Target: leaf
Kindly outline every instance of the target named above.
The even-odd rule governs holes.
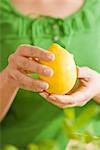
[[[43,142],[39,143],[39,150],[60,150],[57,143],[55,142],[57,141],[51,140],[44,140],[46,141],[41,141]]]
[[[76,122],[74,126],[75,131],[76,130],[83,127],[87,124],[88,124],[89,121],[95,116],[98,111],[98,108],[92,104],[92,106],[91,104],[88,108],[87,106],[83,112],[81,112],[81,113],[76,120]]]
[[[3,149],[4,150],[18,150],[18,148],[12,145],[8,144],[4,146]]]
[[[67,118],[65,119],[68,119],[72,121],[76,120],[75,119],[75,109],[73,108],[67,108],[65,109],[64,110],[65,115]]]
[[[66,135],[66,137],[67,135],[69,139],[78,139],[78,137],[75,133],[75,129],[74,131],[72,124],[71,125],[70,121],[66,120],[64,120],[62,125],[62,129],[63,128]]]
[[[35,144],[29,144],[27,147],[28,150],[39,150],[39,147]]]

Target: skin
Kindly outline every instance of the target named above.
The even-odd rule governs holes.
[[[78,77],[80,81],[79,87],[73,91],[68,95],[61,95],[51,94],[51,95],[43,91],[48,88],[49,85],[43,81],[35,79],[30,76],[30,73],[34,73],[34,72],[47,76],[52,76],[53,72],[53,70],[52,69],[42,65],[39,62],[39,60],[43,60],[50,61],[54,60],[55,56],[53,54],[38,47],[27,45],[20,45],[13,54],[9,56],[8,61],[8,66],[1,72],[0,77],[0,89],[0,97],[2,97],[2,99],[0,99],[0,120],[2,120],[8,111],[19,89],[22,88],[28,90],[40,92],[41,96],[43,96],[46,100],[55,105],[61,108],[76,106],[83,106],[92,98],[96,99],[94,100],[100,102],[100,74],[89,68],[85,67],[83,67],[78,69]],[[35,0],[24,0],[23,4],[20,0],[12,0],[12,2],[19,11],[25,15],[27,15],[33,13],[55,16],[63,17],[74,13],[79,10],[80,7],[82,6],[83,2],[82,0],[57,0],[45,0],[39,0],[39,4],[38,2],[37,4]],[[60,9],[60,14],[59,11],[59,7]]]
[[[38,73],[46,76],[50,76],[53,74],[53,70],[50,68],[46,66],[39,64],[39,60],[42,60],[51,61],[54,59],[54,55],[47,51],[37,47],[28,45],[22,45],[17,48],[16,52],[9,56],[8,61],[8,66],[1,72],[0,77],[0,81],[2,81],[0,85],[0,97],[2,97],[2,99],[0,99],[0,107],[1,105],[0,112],[0,119],[2,120],[4,116],[5,116],[11,105],[16,95],[19,88],[24,88],[22,89],[30,90],[34,92],[39,92],[44,90],[48,88],[49,85],[43,81],[36,79],[32,78],[29,74],[30,73]]]
[[[80,9],[80,6],[81,8],[84,2],[84,0],[38,0],[38,2],[35,0],[23,0],[23,4],[22,1],[18,0],[11,0],[11,1],[15,6],[19,12],[25,15],[31,15],[33,18],[36,17],[41,14],[44,15],[52,16],[55,17],[59,17],[64,18],[62,17],[68,16],[73,14]]]
[[[39,94],[42,96],[51,103],[61,108],[64,108],[78,106],[83,106],[89,101],[93,98],[96,100],[94,101],[100,102],[100,74],[93,70],[87,67],[82,67],[78,68],[78,75],[79,83],[77,87],[78,88],[76,88],[69,93],[70,94],[65,95],[49,94],[45,92]]]

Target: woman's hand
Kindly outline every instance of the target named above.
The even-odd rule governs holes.
[[[20,46],[19,46],[14,54],[10,55],[8,61],[8,65],[0,74],[0,81],[3,81],[1,82],[0,83],[0,106],[2,106],[0,110],[0,120],[2,120],[6,114],[10,107],[16,95],[19,88],[24,88],[24,89],[33,91],[38,92],[45,90],[47,87],[48,89],[48,84],[41,80],[33,78],[28,74],[31,73],[38,73],[47,76],[51,76],[53,72],[52,69],[46,66],[40,64],[39,61],[40,60],[52,61],[54,58],[54,54],[53,54],[38,47],[26,45],[22,45]]]
[[[46,66],[39,64],[39,61],[37,60],[41,60],[52,61],[54,59],[54,55],[53,54],[38,47],[26,45],[22,45],[20,46],[19,46],[14,54],[10,55],[8,61],[9,63],[7,68],[9,76],[13,79],[15,84],[20,88],[22,88],[33,91],[40,91],[44,90],[48,88],[48,84],[43,81],[39,80],[40,79],[35,79],[29,76],[28,77],[28,73],[38,73],[43,75],[48,76],[52,75],[53,72],[52,69]]]
[[[87,102],[93,98],[95,98],[95,100],[100,102],[100,74],[93,70],[87,67],[80,67],[82,68],[78,68],[78,75],[79,83],[77,87],[78,88],[76,88],[66,95],[49,94],[45,92],[39,94],[42,96],[48,101],[57,106],[61,108],[71,107],[76,106],[82,106],[86,104]],[[97,98],[99,99],[96,99]]]

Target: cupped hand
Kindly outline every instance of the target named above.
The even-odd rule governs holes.
[[[79,83],[77,87],[72,90],[71,91],[71,92],[65,95],[50,94],[46,92],[43,92],[39,94],[44,97],[46,100],[55,105],[61,108],[64,108],[78,106],[83,106],[89,101],[93,98],[97,96],[98,95],[100,95],[100,74],[93,70],[87,67],[79,67],[78,70],[78,75]]]

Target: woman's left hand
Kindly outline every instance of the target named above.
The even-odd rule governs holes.
[[[93,70],[87,67],[82,67],[78,68],[78,78],[80,82],[79,83],[78,87],[71,91],[69,94],[65,95],[50,94],[46,92],[43,92],[39,94],[44,97],[46,100],[59,107],[62,108],[72,107],[77,106],[83,106],[89,101],[93,98],[95,98],[96,101],[100,102],[100,74]]]

